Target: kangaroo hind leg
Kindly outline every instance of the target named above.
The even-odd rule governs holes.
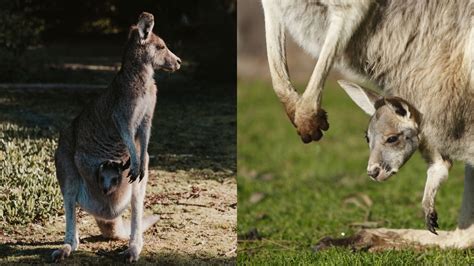
[[[79,244],[79,240],[78,231],[76,225],[76,203],[81,184],[81,178],[75,166],[73,156],[68,147],[67,142],[61,140],[55,155],[55,161],[57,178],[60,186],[63,197],[65,211],[66,223],[65,238],[63,247],[54,251],[52,254],[52,261],[60,261],[69,256],[71,252],[77,249]]]

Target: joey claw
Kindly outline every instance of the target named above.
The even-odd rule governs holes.
[[[438,220],[437,213],[434,209],[433,211],[432,211],[426,215],[425,220],[426,218],[426,225],[428,230],[432,233],[438,235],[435,228],[439,228],[439,226],[437,220]]]

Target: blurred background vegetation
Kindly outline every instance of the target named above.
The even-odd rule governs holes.
[[[210,74],[207,70],[195,74],[205,77],[219,78],[223,81],[233,76],[235,72],[227,70],[235,68],[235,63],[231,60],[221,60],[229,54],[235,54],[235,46],[236,38],[235,29],[236,3],[232,0],[185,0],[172,2],[168,1],[144,0],[105,0],[101,1],[89,0],[79,1],[41,0],[0,0],[0,82],[31,81],[40,81],[52,76],[49,74],[43,75],[45,64],[50,70],[57,54],[47,49],[62,44],[67,47],[80,45],[88,42],[101,43],[114,43],[121,46],[127,35],[129,26],[135,23],[139,14],[144,10],[155,14],[155,32],[169,42],[171,48],[182,57],[214,66],[219,75]]]

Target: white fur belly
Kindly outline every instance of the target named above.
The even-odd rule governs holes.
[[[128,206],[131,200],[132,189],[132,185],[129,185],[122,189],[120,197],[113,199],[113,194],[109,197],[102,195],[92,195],[86,186],[82,185],[79,193],[77,201],[81,208],[82,208],[87,212],[97,217],[108,220],[111,220],[119,216]]]
[[[280,0],[279,5],[279,9],[287,30],[291,35],[297,44],[298,44],[307,52],[315,58],[318,57],[325,38],[327,26],[327,9],[323,2],[325,1]]]

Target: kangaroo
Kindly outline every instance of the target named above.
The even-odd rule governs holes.
[[[407,90],[418,98],[449,88],[449,83],[462,76],[464,82],[473,71],[474,46],[473,17],[474,3],[468,0],[454,1],[437,1],[421,0],[417,1],[387,0],[262,0],[265,22],[265,31],[268,61],[274,90],[283,104],[287,114],[304,143],[321,140],[324,131],[329,129],[326,113],[321,107],[323,85],[333,65],[353,77],[370,79],[387,92],[399,96],[399,90]],[[299,45],[312,56],[318,59],[305,91],[301,96],[294,88],[289,77],[286,57],[285,42],[288,33]]]
[[[323,85],[333,64],[352,78],[371,80],[389,95],[399,96],[414,104],[423,117],[423,137],[430,142],[426,149],[433,153],[430,157],[434,159],[427,181],[427,193],[432,192],[432,198],[437,187],[447,174],[451,158],[472,163],[466,165],[464,196],[458,228],[455,232],[439,232],[439,237],[427,231],[405,230],[394,231],[393,235],[402,235],[405,239],[446,247],[468,247],[474,244],[474,204],[474,179],[472,167],[473,149],[466,139],[473,135],[472,126],[473,122],[474,60],[474,1],[456,1],[352,0],[262,0],[265,22],[267,53],[273,87],[287,114],[304,143],[320,140],[329,126],[326,113],[321,107]],[[294,88],[290,80],[286,58],[285,43],[287,32],[309,54],[318,59],[305,91],[301,96]],[[379,165],[378,176],[374,165],[372,175],[381,180],[395,173],[397,165]],[[433,208],[432,215],[431,221],[436,221],[436,216]],[[403,160],[396,164],[403,165]],[[413,152],[407,149],[406,154]]]
[[[465,248],[474,246],[474,214],[474,204],[472,192],[474,191],[474,178],[472,169],[474,165],[474,91],[461,91],[464,97],[458,97],[459,91],[455,90],[444,92],[450,96],[449,102],[439,102],[443,99],[426,98],[422,101],[411,103],[400,97],[389,96],[385,97],[351,82],[339,81],[341,86],[359,107],[371,116],[366,136],[370,151],[370,155],[367,170],[369,176],[375,180],[380,181],[386,180],[398,171],[418,148],[428,164],[427,179],[422,204],[425,215],[426,226],[431,233],[437,235],[438,217],[435,207],[435,197],[441,183],[447,179],[453,160],[461,160],[466,162],[465,190],[458,229],[455,234],[451,232],[443,232],[438,239],[427,236],[419,238],[418,242],[425,244],[437,244],[444,247],[461,247]],[[448,116],[448,119],[440,121],[442,126],[432,125],[441,108],[443,112],[455,114],[456,116]],[[425,106],[422,113],[415,106]],[[418,230],[414,230],[417,236],[423,236]],[[426,241],[430,238],[434,241]]]
[[[180,68],[181,60],[168,49],[164,41],[152,32],[154,24],[153,14],[143,12],[139,17],[137,25],[131,26],[124,50],[121,68],[107,89],[101,94],[75,118],[71,125],[61,131],[55,158],[57,177],[63,196],[66,220],[65,243],[63,247],[54,251],[52,257],[54,261],[62,260],[78,248],[79,240],[76,222],[75,208],[77,203],[86,211],[94,216],[103,236],[112,239],[129,239],[129,248],[123,252],[127,261],[137,261],[143,245],[143,231],[156,222],[159,218],[153,215],[143,218],[143,204],[148,176],[148,165],[149,157],[147,151],[157,91],[153,77],[154,70],[175,71]],[[121,215],[131,202],[131,225],[123,221]]]

